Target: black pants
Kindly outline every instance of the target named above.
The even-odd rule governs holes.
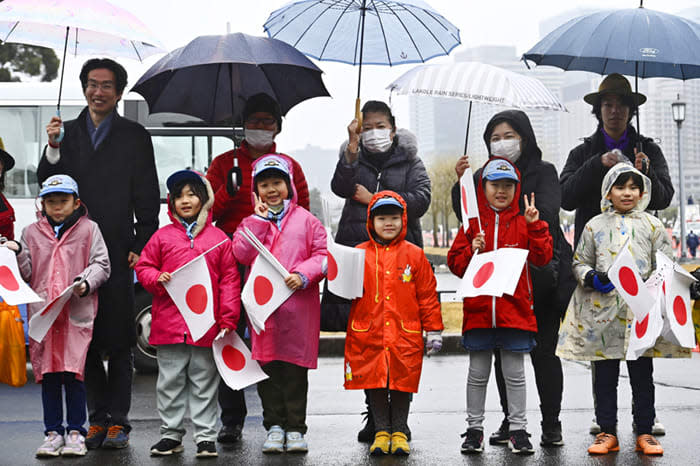
[[[370,407],[375,424],[375,432],[384,431],[389,433],[398,432],[408,433],[407,420],[411,397],[411,393],[385,389],[370,389],[366,390]]]
[[[104,426],[117,425],[123,426],[128,433],[131,429],[128,418],[131,402],[131,396],[133,372],[133,356],[131,348],[127,348],[108,350],[100,350],[91,345],[87,354],[84,378],[86,388],[89,419],[90,425],[100,425]],[[108,371],[106,374],[103,363],[103,355],[108,357]]]
[[[274,425],[279,425],[286,431],[300,432],[305,435],[307,428],[305,421],[306,415],[308,384],[308,369],[291,363],[280,361],[272,361],[261,368],[270,377],[258,383],[257,388],[263,406],[263,426],[268,430]]]
[[[247,415],[247,411],[244,390],[232,390],[222,379],[219,383],[218,396],[218,400],[221,411],[221,420],[223,425],[231,427],[238,425],[243,426]],[[242,339],[244,338],[246,323],[246,317],[241,304],[241,312],[238,326],[236,331]]]
[[[638,435],[645,434],[651,434],[655,416],[655,389],[653,381],[653,363],[652,358],[642,357],[634,361],[626,361],[632,390],[633,402],[633,416]],[[592,363],[595,368],[595,376],[593,380],[595,399],[595,407],[596,419],[603,432],[615,434],[617,422],[617,392],[620,360],[600,360]]]
[[[547,426],[558,422],[561,407],[563,387],[563,373],[560,359],[555,354],[558,339],[559,319],[558,314],[544,311],[541,315],[536,315],[537,319],[538,331],[536,335],[536,346],[530,354],[534,370],[539,399],[543,425]],[[508,416],[508,406],[505,382],[501,368],[500,351],[494,351],[494,364],[497,384],[501,405],[504,415]]]

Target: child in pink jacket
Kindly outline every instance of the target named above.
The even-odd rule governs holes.
[[[194,440],[197,446],[197,458],[218,456],[215,446],[217,409],[216,395],[219,379],[211,348],[213,340],[221,330],[230,331],[235,329],[240,310],[240,281],[228,238],[225,233],[212,224],[210,211],[214,198],[212,189],[205,177],[193,171],[183,170],[174,173],[167,179],[169,212],[172,223],[159,229],[146,244],[135,268],[138,280],[153,296],[151,329],[149,343],[156,346],[159,373],[157,384],[157,404],[162,423],[160,430],[161,438],[150,450],[152,456],[164,456],[183,452],[184,418],[188,405],[194,428]],[[215,323],[202,338],[194,341],[183,317],[163,285],[171,280],[171,273],[209,250],[205,257],[211,279]]]
[[[290,274],[285,280],[286,285],[295,292],[265,321],[265,330],[258,334],[252,330],[252,357],[260,362],[269,378],[257,384],[263,407],[263,425],[269,431],[262,451],[268,453],[278,453],[286,451],[305,452],[309,449],[303,435],[308,431],[305,421],[308,384],[308,369],[316,369],[320,329],[320,317],[319,282],[325,274],[326,246],[326,234],[321,222],[305,209],[296,204],[297,196],[288,162],[283,157],[268,154],[256,161],[253,168],[253,189],[254,214],[242,220],[233,238],[234,257],[242,264],[251,265],[258,255],[257,250],[241,235],[241,230],[248,228],[280,262]]]
[[[98,289],[110,276],[110,263],[107,249],[99,228],[87,215],[87,210],[80,200],[77,183],[68,175],[55,175],[45,179],[39,194],[42,205],[42,215],[40,219],[23,230],[20,242],[10,241],[4,244],[16,252],[21,275],[45,302],[28,304],[28,315],[30,319],[73,283],[73,294],[58,315],[41,342],[29,339],[29,352],[35,378],[41,385],[46,439],[36,452],[36,457],[83,456],[88,452],[85,445],[86,395],[84,380],[84,367],[98,305]],[[62,390],[65,390],[65,400],[67,428],[63,427],[63,409]]]

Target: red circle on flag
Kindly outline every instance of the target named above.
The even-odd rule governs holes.
[[[644,336],[647,330],[649,318],[649,312],[644,319],[640,322],[636,322],[635,329],[637,337],[640,338]]]
[[[222,350],[222,358],[226,366],[230,369],[234,371],[239,371],[243,369],[246,363],[245,358],[241,351],[230,345],[226,345]]]
[[[199,284],[191,286],[185,296],[186,303],[190,310],[196,314],[201,314],[205,312],[207,304],[207,292],[205,286]]]
[[[9,291],[15,291],[19,290],[19,284],[17,280],[9,267],[2,265],[4,266],[0,266],[0,285],[4,288]]]
[[[273,295],[274,289],[272,284],[269,279],[261,275],[255,277],[253,285],[254,295],[255,300],[258,305],[263,305],[270,301]]]
[[[684,300],[681,296],[676,296],[673,303],[673,309],[674,315],[677,321],[680,325],[684,325],[687,321],[687,311]]]
[[[638,292],[638,286],[636,278],[633,271],[629,267],[623,266],[619,272],[619,279],[623,289],[631,296],[636,296]]]
[[[495,266],[493,262],[484,263],[474,276],[473,281],[473,285],[475,288],[479,288],[483,286],[491,277],[495,269]]]
[[[338,268],[337,263],[331,253],[328,253],[328,265],[327,276],[328,280],[332,281],[336,279],[338,274]]]
[[[666,291],[665,280],[662,284],[662,290],[664,295],[666,295]]]
[[[461,194],[462,206],[464,210],[465,213],[469,214],[467,199],[467,195],[466,190],[464,186],[461,186]],[[464,218],[463,221],[465,220]]]

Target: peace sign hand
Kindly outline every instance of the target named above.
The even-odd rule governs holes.
[[[532,192],[529,201],[527,195],[524,195],[524,201],[525,207],[524,216],[528,224],[532,223],[539,220],[539,212],[535,206],[535,194]]]
[[[268,211],[268,207],[266,203],[261,200],[257,193],[254,193],[255,201],[254,213],[261,217],[266,218],[267,218]]]

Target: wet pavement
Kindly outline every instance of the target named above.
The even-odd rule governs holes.
[[[537,452],[529,457],[517,457],[504,447],[486,446],[484,453],[476,456],[460,455],[461,434],[465,429],[465,390],[467,363],[467,354],[434,357],[425,361],[420,389],[412,404],[409,424],[413,432],[412,451],[410,457],[368,457],[367,445],[356,442],[356,433],[361,428],[364,394],[360,391],[342,390],[342,358],[326,357],[319,359],[319,369],[310,373],[308,412],[309,454],[263,455],[260,450],[265,434],[261,424],[261,407],[255,388],[246,391],[249,413],[242,442],[230,448],[220,446],[218,459],[196,460],[190,424],[184,441],[185,453],[171,458],[150,458],[149,447],[159,439],[155,395],[155,375],[135,375],[131,415],[133,427],[130,446],[123,450],[91,450],[84,459],[34,459],[34,452],[42,440],[42,415],[39,386],[32,383],[18,389],[0,384],[0,436],[3,446],[0,456],[0,465],[70,464],[135,465],[227,464],[364,465],[540,464],[593,465],[700,465],[700,458],[695,450],[700,436],[700,355],[694,352],[692,360],[655,360],[657,414],[669,434],[659,438],[665,450],[664,456],[655,458],[645,457],[634,451],[634,437],[631,426],[630,389],[623,363],[619,394],[619,431],[621,452],[591,459],[585,451],[593,438],[588,432],[592,414],[590,372],[586,364],[564,362],[565,388],[561,419],[563,425],[565,445],[559,448],[543,448],[538,445],[540,436],[538,402],[531,365],[527,362],[529,428]],[[492,376],[487,399],[486,431],[487,435],[499,426],[501,419],[495,383]]]

